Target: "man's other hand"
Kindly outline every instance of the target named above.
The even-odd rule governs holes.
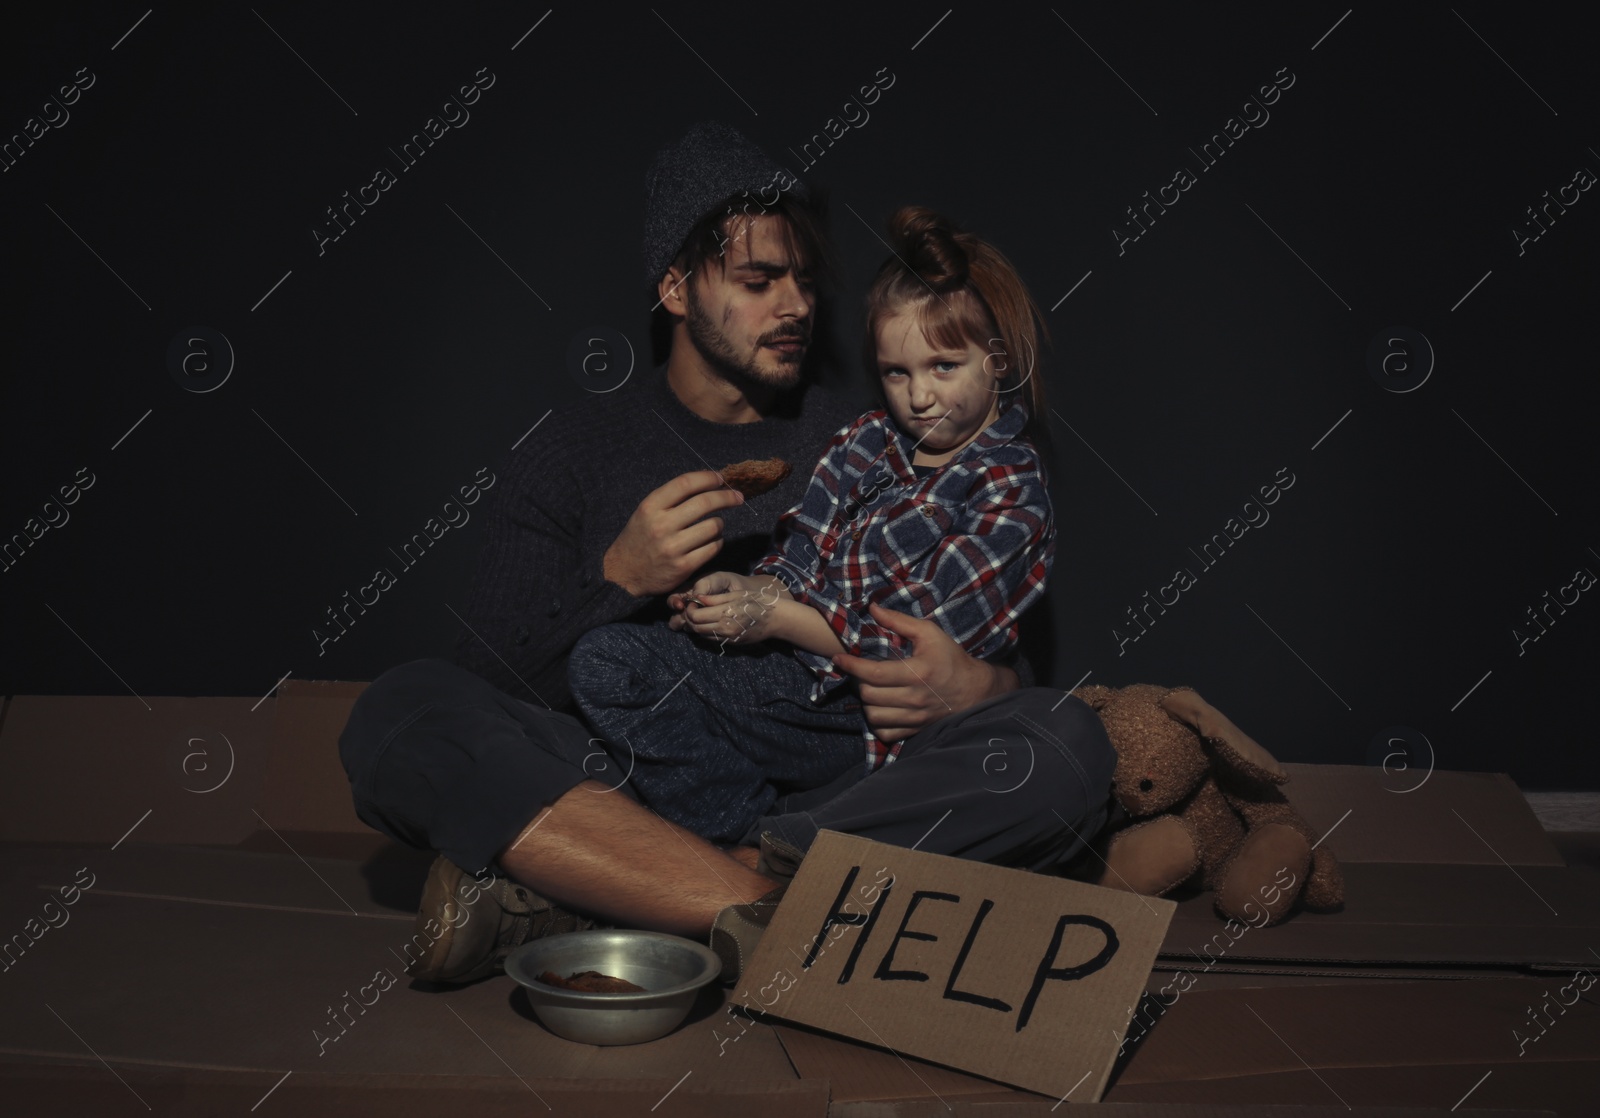
[[[832,662],[842,671],[857,679],[867,722],[879,739],[890,743],[910,737],[929,724],[1017,687],[1017,677],[1013,671],[972,658],[937,623],[874,605],[870,607],[871,615],[881,626],[907,639],[913,647],[909,655],[876,661],[841,652]]]
[[[722,548],[723,520],[713,514],[744,502],[742,494],[726,485],[714,469],[681,474],[650,493],[642,500],[603,558],[604,576],[636,597],[657,596],[675,589]]]

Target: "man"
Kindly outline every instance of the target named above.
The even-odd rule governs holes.
[[[831,436],[854,413],[800,372],[815,329],[815,274],[827,272],[827,247],[801,184],[772,189],[787,174],[732,128],[704,123],[657,157],[648,180],[645,264],[654,294],[672,323],[667,365],[628,391],[606,392],[544,422],[506,465],[456,662],[421,659],[384,672],[359,698],[339,743],[360,818],[400,841],[439,852],[425,887],[408,973],[435,982],[469,981],[494,973],[517,943],[604,920],[711,940],[734,976],[814,835],[823,827],[920,849],[1035,869],[1060,865],[1105,821],[1114,755],[1096,716],[1078,700],[1041,688],[1019,689],[1015,670],[970,659],[935,623],[878,610],[874,618],[913,641],[912,655],[891,663],[843,656],[839,666],[859,680],[862,712],[883,741],[905,741],[897,762],[867,777],[856,767],[823,789],[779,797],[756,846],[722,850],[642,807],[626,780],[626,743],[602,743],[569,713],[565,657],[580,635],[601,623],[663,617],[663,598],[710,567],[744,570],[765,551],[778,516],[795,503]],[[785,457],[796,469],[776,490],[745,501],[715,470],[736,460]]]

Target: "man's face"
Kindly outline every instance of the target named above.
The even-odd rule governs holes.
[[[686,282],[686,325],[691,343],[714,372],[740,387],[786,389],[800,381],[802,364],[810,342],[816,297],[807,269],[789,258],[782,234],[783,219],[772,215],[738,216],[728,220],[722,270],[711,260]]]

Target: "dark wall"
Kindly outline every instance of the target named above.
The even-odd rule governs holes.
[[[643,175],[652,153],[701,117],[727,120],[830,196],[846,283],[830,325],[840,354],[855,354],[863,282],[885,253],[876,232],[893,205],[912,200],[948,211],[1010,254],[1046,310],[1060,540],[1048,615],[1034,614],[1029,636],[1053,683],[1190,683],[1286,760],[1388,764],[1399,786],[1439,768],[1507,770],[1526,786],[1600,787],[1588,718],[1600,604],[1593,423],[1597,103],[1587,42],[1501,7],[1357,13],[1279,5],[959,8],[892,4],[572,8],[543,8],[295,4],[185,11],[105,5],[7,20],[0,130],[15,140],[0,180],[9,341],[0,417],[4,555],[0,687],[7,693],[265,694],[281,676],[368,680],[394,663],[447,650],[466,600],[488,503],[482,500],[340,638],[319,643],[326,614],[551,411],[585,392],[569,348],[602,330],[627,340],[648,372],[649,318],[639,291]],[[399,148],[475,76],[485,88],[421,159],[404,171]],[[384,168],[396,179],[336,240],[325,212]],[[831,121],[839,139],[809,168],[800,148]],[[228,341],[232,373],[211,391],[205,368],[222,343]],[[823,375],[866,393],[849,359]],[[845,103],[876,79],[882,92],[865,110]]]

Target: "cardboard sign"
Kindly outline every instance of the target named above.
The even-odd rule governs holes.
[[[1099,1101],[1176,904],[1082,883],[902,848],[824,830],[810,849],[744,973],[733,1000],[756,1014],[766,1013],[1070,1101]]]

